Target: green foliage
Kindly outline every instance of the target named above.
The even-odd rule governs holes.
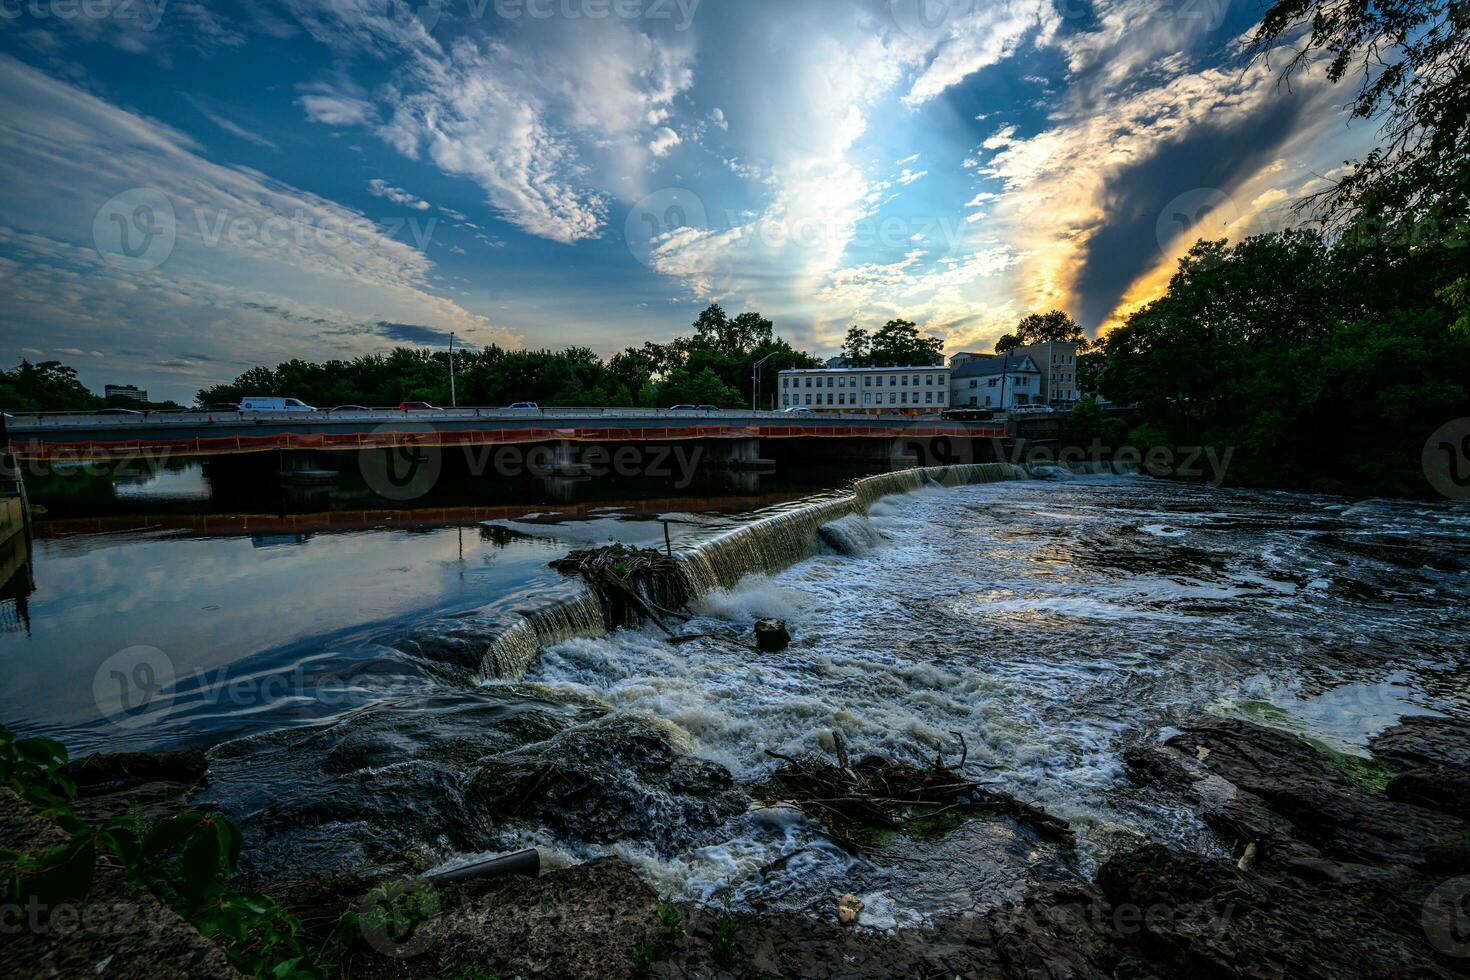
[[[59,770],[68,762],[63,745],[48,739],[20,739],[0,725],[0,773],[6,785],[57,823],[71,837],[66,843],[36,856],[14,851],[0,851],[0,901],[37,902],[43,909],[84,900],[90,891],[100,858],[122,871],[129,880],[145,888],[181,914],[205,936],[223,948],[236,967],[249,974],[277,979],[318,976],[315,964],[300,940],[301,925],[268,898],[239,892],[228,885],[241,853],[242,839],[237,827],[219,815],[193,811],[149,822],[130,812],[92,829],[73,814],[67,803],[76,795],[73,783]]]
[[[712,930],[711,955],[715,963],[728,969],[734,966],[737,952],[734,921],[731,911],[731,896],[726,890],[721,914],[716,920]]]
[[[682,917],[671,897],[665,896],[659,900],[655,909],[655,925],[653,937],[634,952],[634,967],[636,976],[647,976],[655,964],[668,960],[685,934]]]
[[[943,343],[940,338],[922,335],[914,322],[893,318],[872,334],[856,326],[849,329],[842,351],[843,357],[854,366],[874,366],[878,367],[931,365],[943,363]]]
[[[78,379],[75,369],[55,361],[45,361],[34,364],[23,359],[14,370],[0,371],[0,409],[14,414],[51,411],[92,411],[105,406],[104,400],[90,392]]]
[[[1137,445],[1211,446],[1236,450],[1227,477],[1232,482],[1353,493],[1421,495],[1427,492],[1419,454],[1426,438],[1447,420],[1470,415],[1470,335],[1450,328],[1456,314],[1439,295],[1459,274],[1460,249],[1349,234],[1330,242],[1314,232],[1298,230],[1249,238],[1237,244],[1200,241],[1183,259],[1164,296],[1139,310],[1105,339],[1101,391],[1117,404],[1135,404],[1140,427],[1132,436]]]
[[[1018,324],[1015,333],[1003,335],[996,345],[996,352],[1001,353],[1019,346],[1056,342],[1076,343],[1080,350],[1087,350],[1089,343],[1081,328],[1069,314],[1059,309],[1040,314],[1034,313],[1026,315]]]
[[[1435,228],[1440,239],[1463,238],[1470,209],[1470,155],[1464,151],[1470,139],[1470,11],[1462,0],[1384,0],[1372,3],[1337,0],[1273,0],[1254,35],[1254,52],[1261,57],[1284,45],[1288,52],[1284,75],[1321,68],[1333,84],[1358,75],[1358,90],[1349,104],[1353,116],[1382,124],[1382,142],[1318,200],[1328,217],[1342,222],[1354,215],[1386,215]]]
[[[821,363],[774,336],[772,321],[753,311],[731,317],[714,304],[696,318],[693,335],[627,349],[603,361],[588,347],[574,347],[563,350],[509,350],[495,346],[454,352],[455,394],[460,405],[498,406],[528,399],[546,407],[568,406],[649,407],[686,403],[736,407],[751,404],[752,368],[758,359],[771,355],[761,368],[768,406],[773,403],[775,373],[787,367],[815,367]],[[446,406],[450,404],[449,353],[399,347],[388,354],[364,355],[349,361],[310,362],[292,359],[275,367],[251,367],[229,383],[199,390],[199,403],[237,401],[245,396],[296,397],[321,408],[350,403],[384,407],[415,399]]]

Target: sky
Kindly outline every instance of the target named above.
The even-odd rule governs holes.
[[[799,348],[834,354],[848,327],[904,317],[945,340],[946,351],[986,350],[1026,312],[1065,308],[1093,335],[1160,293],[1179,257],[1197,237],[1238,237],[1295,223],[1291,205],[1373,145],[1372,124],[1347,125],[1344,91],[1311,76],[1281,85],[1278,64],[1249,61],[1242,48],[1262,7],[1253,0],[259,0],[0,0],[0,359],[65,360],[92,386],[130,382],[181,401],[258,363],[354,356],[403,344],[540,347],[588,346],[602,354],[683,334],[706,304],[763,312]]]

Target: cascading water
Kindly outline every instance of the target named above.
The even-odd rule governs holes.
[[[576,637],[600,636],[609,630],[599,597],[589,588],[580,585],[568,596],[508,614],[509,624],[491,638],[485,652],[482,670],[489,677],[514,679],[524,674],[542,647]]]
[[[931,484],[946,486],[1031,478],[1025,468],[1003,462],[906,469],[856,480],[848,493],[821,498],[758,518],[742,526],[696,544],[678,554],[692,598],[703,596],[716,589],[732,589],[745,575],[777,572],[819,552],[823,527],[838,523],[852,515],[864,516],[872,504],[883,497],[913,492]]]

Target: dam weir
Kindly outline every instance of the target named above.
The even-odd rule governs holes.
[[[1136,470],[1128,463],[1023,464],[990,462],[905,469],[855,480],[846,490],[814,497],[761,514],[741,526],[711,536],[674,552],[678,592],[687,604],[718,589],[731,589],[746,575],[776,573],[818,553],[824,544],[845,554],[873,546],[878,537],[866,520],[869,507],[879,499],[932,486],[944,487],[1104,473],[1134,474]],[[580,582],[569,582],[565,593],[508,611],[485,623],[492,633],[480,664],[481,676],[516,680],[528,670],[541,649],[574,638],[600,636],[624,624],[607,622],[604,604],[591,588]]]

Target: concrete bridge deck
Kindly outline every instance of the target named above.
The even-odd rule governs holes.
[[[732,410],[680,412],[663,409],[557,409],[544,410],[454,409],[431,411],[385,410],[295,413],[258,413],[152,412],[140,415],[95,414],[16,416],[7,421],[12,449],[20,460],[91,460],[131,458],[142,456],[219,456],[274,451],[348,451],[409,446],[473,446],[552,442],[658,442],[699,440],[804,439],[1001,439],[1005,430],[928,416],[880,416],[856,413],[796,413]]]

